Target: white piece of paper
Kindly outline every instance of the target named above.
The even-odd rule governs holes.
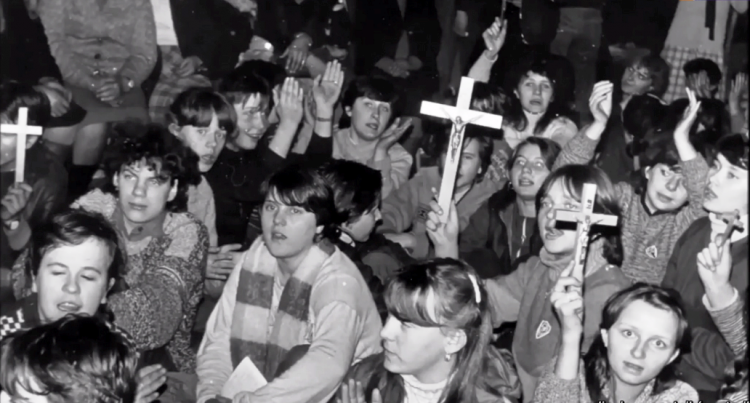
[[[231,399],[239,392],[253,392],[268,384],[267,381],[263,375],[249,357],[245,357],[235,369],[230,377],[227,381],[222,389],[221,396]]]

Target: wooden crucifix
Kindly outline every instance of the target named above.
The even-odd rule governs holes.
[[[556,221],[577,222],[577,240],[574,258],[575,264],[571,275],[583,283],[584,276],[584,268],[586,260],[586,254],[589,241],[589,232],[591,227],[595,225],[601,225],[615,227],[618,221],[618,216],[599,214],[594,214],[593,209],[596,196],[597,188],[596,184],[586,183],[583,187],[581,199],[581,211],[559,210],[554,211]]]
[[[438,201],[443,213],[442,218],[446,218],[452,201],[456,178],[463,147],[463,141],[466,125],[471,124],[497,129],[502,127],[502,116],[476,111],[470,109],[474,80],[467,77],[462,77],[459,89],[457,103],[455,107],[427,101],[423,101],[421,105],[420,114],[451,120],[453,124],[449,140],[449,146],[444,168]]]
[[[732,232],[735,230],[742,231],[744,230],[743,225],[739,217],[739,211],[735,211],[732,215],[727,218],[724,218],[723,221],[727,222],[727,227],[724,232],[724,233],[719,235],[715,241],[719,246],[723,246],[726,242],[730,240]]]
[[[28,125],[28,108],[24,107],[19,108],[17,124],[4,124],[0,125],[0,133],[16,134],[17,138],[16,149],[15,183],[20,183],[24,181],[24,176],[26,149],[26,141],[28,135],[42,135],[44,129],[40,126],[32,126]]]

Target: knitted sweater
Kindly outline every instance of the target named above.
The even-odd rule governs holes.
[[[86,0],[44,0],[39,2],[38,13],[44,26],[51,52],[59,67],[65,82],[80,87],[88,89],[98,87],[98,78],[93,74],[97,71],[109,75],[115,72],[134,81],[136,88],[149,76],[157,60],[155,21],[151,4],[148,0],[109,0],[105,2]]]
[[[517,321],[512,347],[523,389],[524,401],[528,402],[545,365],[557,355],[561,336],[561,329],[551,304],[549,296],[563,268],[548,267],[536,256],[532,256],[529,260],[523,263],[512,274],[485,281],[487,292],[493,311],[493,325],[498,328],[502,323]],[[611,295],[627,286],[629,282],[615,266],[610,266],[593,271],[584,278],[584,326],[583,351],[587,350],[593,340],[599,333],[602,306]]]
[[[564,402],[593,403],[589,395],[584,374],[584,365],[582,359],[579,366],[578,377],[574,380],[562,380],[555,375],[554,370],[556,360],[552,360],[545,369],[534,395],[534,403],[560,403]],[[677,381],[675,385],[657,395],[652,395],[654,381],[652,380],[645,388],[633,403],[661,403],[684,402],[698,402],[698,394],[694,388],[685,382]],[[605,386],[602,393],[606,396],[610,396],[609,388]]]
[[[179,371],[192,373],[195,368],[195,354],[190,348],[190,338],[195,319],[197,306],[203,295],[204,269],[207,257],[208,235],[205,226],[188,213],[167,213],[163,223],[161,233],[132,240],[125,234],[121,234],[125,242],[128,264],[125,276],[129,289],[109,298],[108,305],[115,314],[115,323],[133,336],[140,349],[151,350],[165,345]],[[100,213],[117,226],[116,217],[118,202],[114,196],[95,189],[77,201],[72,207]]]
[[[698,155],[695,159],[680,162],[680,165],[688,194],[688,204],[675,212],[650,214],[646,208],[642,195],[637,194],[632,186],[625,182],[616,183],[615,189],[622,211],[620,223],[624,257],[622,268],[623,273],[634,282],[642,281],[652,284],[660,284],[664,276],[669,258],[677,241],[687,228],[697,219],[707,214],[703,208],[703,193],[707,178],[708,167],[702,156]],[[590,139],[582,131],[563,148],[556,165],[562,160],[566,164],[586,164],[592,159],[598,142]]]
[[[673,288],[680,293],[685,307],[687,319],[691,329],[691,352],[682,356],[678,366],[682,379],[702,391],[718,391],[724,382],[724,371],[735,358],[735,354],[727,343],[712,316],[707,310],[703,302],[705,290],[697,270],[697,254],[708,245],[711,232],[711,225],[707,216],[694,222],[685,232],[676,244],[665,275],[662,285]],[[746,292],[748,285],[748,237],[731,243],[732,267],[730,278],[730,284],[742,294]]]
[[[415,236],[417,245],[412,254],[415,258],[424,258],[430,255],[432,248],[427,236],[425,223],[430,210],[429,203],[434,197],[432,189],[439,189],[442,179],[438,167],[427,167],[421,169],[414,177],[383,200],[381,209],[382,215],[382,225],[380,229],[384,232],[402,233],[408,231]],[[458,202],[456,206],[460,229],[464,229],[468,223],[471,216],[491,195],[478,188],[472,187]]]

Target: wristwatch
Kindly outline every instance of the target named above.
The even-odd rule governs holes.
[[[13,220],[3,221],[3,225],[7,230],[12,231],[16,230],[19,226],[20,224],[19,220],[15,219],[11,219]]]

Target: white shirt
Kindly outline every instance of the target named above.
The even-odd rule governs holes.
[[[179,45],[177,36],[175,30],[171,10],[170,0],[151,0],[155,20],[157,46],[177,46]]]

